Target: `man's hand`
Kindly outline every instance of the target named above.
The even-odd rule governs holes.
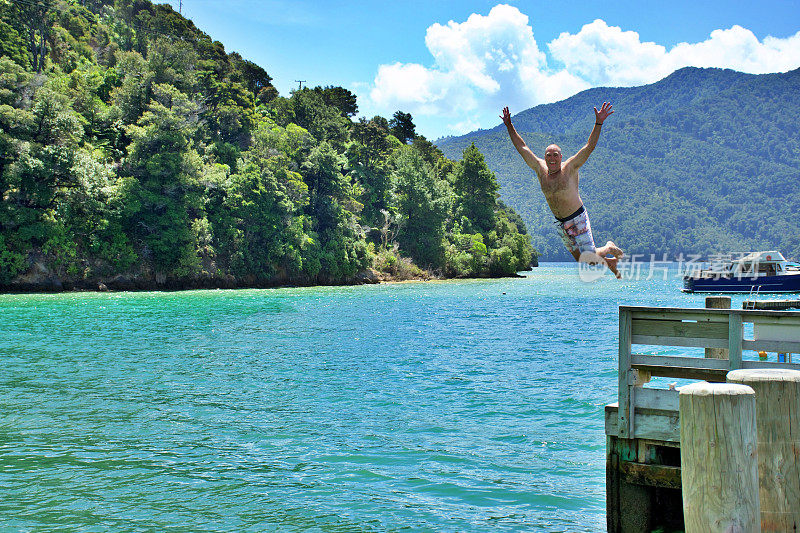
[[[604,102],[601,107],[599,112],[595,106],[594,110],[596,117],[596,124],[602,124],[607,117],[613,114],[612,105],[608,102]]]
[[[579,150],[574,156],[568,159],[564,165],[569,171],[580,168],[586,161],[597,145],[600,135],[600,130],[597,126],[603,124],[604,120],[613,113],[611,102],[604,102],[599,112],[595,106],[594,110],[596,117],[596,123],[592,130],[586,145]]]
[[[536,156],[525,143],[512,124],[510,111],[508,107],[504,107],[500,117],[507,128],[509,136],[514,146],[528,166],[535,170],[538,176],[542,176],[547,174],[547,169],[544,161]]]
[[[499,117],[503,120],[503,122],[507,127],[511,125],[511,116],[508,107],[504,107],[502,111],[503,114]]]

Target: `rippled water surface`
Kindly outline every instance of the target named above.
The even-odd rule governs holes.
[[[7,530],[301,531],[484,530],[600,531],[605,529],[605,447],[603,405],[616,400],[618,304],[703,307],[703,296],[681,294],[679,278],[580,283],[573,265],[550,264],[514,279],[388,284],[374,286],[261,290],[0,296],[0,529]]]

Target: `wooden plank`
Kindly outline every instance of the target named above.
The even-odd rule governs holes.
[[[619,461],[618,467],[623,480],[629,483],[646,486],[676,489],[681,489],[681,471],[680,467],[624,461]]]
[[[664,410],[677,411],[679,406],[679,392],[676,390],[671,390],[642,387],[637,392],[634,405],[637,411],[644,410]]]
[[[629,377],[628,396],[628,400],[629,410],[627,415],[628,417],[628,438],[635,439],[635,428],[636,430],[635,421],[636,417],[635,400],[638,388],[632,383]]]
[[[692,314],[704,317],[709,317],[715,315],[727,317],[727,314],[732,310],[723,309],[691,308],[665,307],[633,306],[620,306],[620,311],[624,310],[632,313],[636,318],[644,314],[659,314],[672,315],[673,320],[675,314]]]
[[[725,339],[701,338],[668,337],[663,336],[632,335],[631,340],[632,344],[672,346],[707,348],[728,348],[728,339],[726,334]]]
[[[771,318],[782,320],[787,320],[800,318],[800,311],[776,310],[731,310],[743,317],[743,320],[750,322],[752,317]]]
[[[637,447],[634,441],[609,437],[610,459],[607,464],[611,474],[606,478],[610,481],[607,487],[607,532],[616,533],[646,532],[651,530],[650,525],[655,503],[652,494],[653,488],[645,486],[622,482],[619,470],[619,462],[625,460],[630,461],[635,460],[635,451]]]
[[[608,436],[619,437],[619,412],[617,403],[616,403],[606,405],[605,410],[605,434]]]
[[[763,301],[755,300],[747,300],[743,302],[742,307],[744,309],[766,310],[800,308],[800,300],[790,300],[767,300]]]
[[[725,360],[709,359],[698,357],[672,356],[640,354],[631,354],[631,365],[646,366],[652,365],[659,366],[665,366],[688,367],[702,369],[708,369],[729,370],[729,363]]]
[[[680,337],[691,338],[728,339],[728,324],[721,322],[691,322],[679,320],[656,320],[640,319],[632,318],[632,336],[636,337],[637,335],[648,336]]]
[[[629,438],[644,439],[674,445],[680,442],[679,421],[678,411],[668,411],[664,410],[648,411],[642,409],[635,412],[635,434]],[[605,433],[609,436],[616,437],[619,433],[619,426],[618,405],[610,404],[605,407]]]
[[[753,339],[758,340],[764,339],[771,340],[779,340],[796,342],[800,340],[800,324],[782,324],[764,323],[756,320],[753,329]]]
[[[707,296],[705,299],[705,308],[726,309],[731,309],[731,296]],[[705,358],[722,359],[728,359],[728,352],[727,348],[705,348]],[[727,328],[724,335],[727,339]]]
[[[697,316],[703,318],[713,317],[713,316],[726,318],[730,314],[735,314],[749,318],[745,320],[750,322],[749,317],[774,317],[779,318],[796,317],[800,317],[800,311],[779,311],[761,310],[721,309],[691,308],[658,307],[638,306],[620,306],[620,311],[624,310],[632,313],[632,316],[636,318],[650,318],[654,316],[663,316],[668,319],[675,319],[675,315]]]
[[[710,359],[693,357],[661,356],[635,354],[631,355],[631,367],[649,372],[655,376],[688,379],[704,380],[714,382],[725,382],[725,376],[730,369],[728,360]]]
[[[786,341],[755,340],[742,340],[741,347],[748,350],[782,353],[800,353],[800,342]]]
[[[633,318],[647,320],[672,320],[693,321],[699,323],[723,323],[727,322],[727,314],[723,313],[706,313],[705,310],[685,310],[684,308],[683,312],[671,311],[660,312],[655,310],[651,311],[635,311],[631,312]],[[724,310],[710,310],[713,311],[726,311]]]
[[[630,426],[633,420],[630,405],[630,395],[631,387],[629,383],[631,356],[631,313],[620,308],[619,325],[619,374],[618,393],[619,397],[618,424],[619,429],[618,433],[621,438],[628,438],[631,429]]]
[[[712,382],[725,382],[727,373],[730,369],[708,369],[692,367],[661,366],[655,365],[634,365],[633,367],[650,372],[654,376],[683,379],[702,380]]]
[[[732,313],[729,316],[729,351],[728,358],[730,365],[730,369],[733,370],[740,368],[742,360],[743,334],[742,316],[740,314]]]
[[[784,316],[772,316],[768,317],[752,316],[742,315],[743,322],[763,324],[766,325],[781,325],[796,326],[800,327],[800,317]]]

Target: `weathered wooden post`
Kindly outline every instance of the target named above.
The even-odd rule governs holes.
[[[753,388],[739,384],[699,382],[681,388],[679,396],[682,497],[686,533],[747,533],[760,531],[755,400]]]
[[[705,307],[712,309],[731,309],[731,297],[727,296],[707,296],[705,302]],[[728,350],[723,348],[705,348],[705,358],[726,359],[728,358]]]
[[[740,369],[727,373],[728,382],[750,386],[756,393],[756,416],[761,517],[762,531],[779,532],[791,532],[800,530],[800,371],[779,369]]]

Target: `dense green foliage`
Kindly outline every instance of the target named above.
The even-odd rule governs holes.
[[[540,158],[549,143],[559,143],[567,158],[586,142],[593,122],[592,107],[611,100],[616,113],[605,122],[599,145],[581,171],[581,193],[591,218],[596,241],[614,240],[630,254],[667,254],[670,259],[682,253],[707,255],[752,250],[780,250],[788,257],[800,260],[800,133],[800,120],[796,109],[800,108],[800,69],[783,74],[749,75],[728,70],[685,68],[654,84],[642,87],[590,89],[562,102],[532,108],[512,117],[516,128]],[[489,167],[498,174],[503,198],[521,214],[532,234],[534,244],[547,260],[570,258],[553,229],[552,218],[534,175],[515,151],[502,124],[494,129],[441,140],[438,144],[446,155],[460,153],[473,143],[484,153]]]
[[[450,276],[507,275],[529,267],[533,251],[518,215],[498,201],[496,180],[474,145],[464,152],[463,162],[447,159],[434,145],[415,133],[412,115],[398,111],[390,121],[382,117],[353,119],[359,111],[355,95],[341,87],[304,88],[281,98],[265,70],[212,40],[166,5],[154,5],[146,0],[62,0],[51,2],[0,2],[0,284],[18,283],[42,275],[73,282],[119,279],[168,280],[234,280],[235,284],[342,283],[373,266],[391,273],[420,273],[416,265]]]

